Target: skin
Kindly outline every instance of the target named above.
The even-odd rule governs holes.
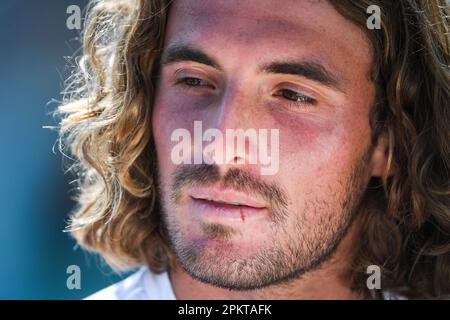
[[[369,112],[374,102],[375,88],[369,77],[372,61],[371,46],[361,30],[342,17],[325,1],[286,0],[281,7],[278,1],[265,0],[233,1],[208,1],[178,0],[172,5],[165,37],[165,49],[182,44],[201,50],[220,64],[219,68],[192,61],[179,61],[162,65],[155,98],[152,123],[158,159],[160,187],[165,221],[177,254],[187,247],[196,248],[197,262],[205,274],[195,273],[186,260],[170,271],[172,285],[177,299],[241,299],[362,298],[349,289],[348,270],[360,222],[353,214],[371,177],[381,175],[386,165],[384,154],[386,146],[383,138],[371,149],[370,139]],[[202,228],[205,222],[195,216],[188,205],[188,196],[185,189],[181,189],[179,202],[170,201],[174,174],[178,168],[171,162],[171,132],[180,127],[193,131],[193,120],[203,120],[203,128],[238,129],[278,128],[280,133],[279,170],[274,176],[260,176],[259,165],[234,161],[217,165],[222,178],[232,167],[247,172],[263,183],[276,185],[285,195],[287,200],[285,220],[277,226],[267,217],[246,220],[241,223],[222,223],[233,232],[220,242]],[[252,289],[213,284],[214,277],[237,284],[245,282],[248,286],[254,279],[246,275],[256,274],[254,258],[275,248],[287,252],[292,243],[301,265],[290,262],[297,275]],[[275,61],[311,61],[321,65],[338,79],[334,87],[301,76],[260,72],[260,66]],[[308,269],[306,265],[326,249],[322,245],[329,244],[332,239],[338,240],[337,246],[319,264]],[[314,99],[314,103],[290,101],[292,91]],[[185,85],[174,84],[182,77],[201,79]],[[241,273],[232,268],[237,265],[241,267]]]

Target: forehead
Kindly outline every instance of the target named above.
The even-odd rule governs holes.
[[[220,58],[226,54],[230,60],[262,62],[279,58],[307,58],[319,60],[326,65],[337,68],[341,72],[347,68],[368,70],[371,60],[371,52],[369,43],[362,30],[341,16],[326,0],[231,0],[176,0],[172,5],[165,42],[165,46],[175,43],[194,45]]]

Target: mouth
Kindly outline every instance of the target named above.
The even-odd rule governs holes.
[[[258,209],[262,209],[265,207],[257,207],[248,205],[244,203],[234,202],[229,202],[221,200],[217,200],[212,198],[197,198],[193,196],[191,196],[191,198],[198,201],[202,201],[211,203],[211,205],[224,206],[238,207],[242,207]]]
[[[204,219],[216,222],[244,222],[250,219],[256,219],[265,216],[263,213],[267,211],[267,207],[264,201],[258,198],[248,194],[236,191],[232,189],[216,188],[204,188],[198,187],[196,188],[191,188],[188,192],[190,199],[192,212]]]

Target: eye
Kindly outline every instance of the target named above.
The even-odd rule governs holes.
[[[190,87],[207,87],[214,88],[213,84],[212,86],[208,81],[198,78],[194,77],[184,77],[176,80],[175,84],[177,85],[181,85],[189,88]]]
[[[282,97],[283,98],[293,102],[294,103],[306,104],[315,105],[318,101],[314,99],[299,92],[289,89],[282,89],[275,93],[274,96]]]

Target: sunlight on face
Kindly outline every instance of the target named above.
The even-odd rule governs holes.
[[[361,30],[344,19],[326,1],[284,1],[282,6],[276,1],[194,1],[178,0],[171,9],[152,120],[158,159],[160,185],[165,224],[174,247],[180,266],[192,276],[205,282],[232,289],[249,289],[262,287],[295,277],[317,267],[331,255],[351,224],[356,209],[371,175],[371,157],[369,111],[374,99],[374,87],[369,78],[371,59],[370,47]],[[188,130],[194,136],[194,121],[201,121],[204,129],[214,128],[224,132],[228,129],[279,129],[279,168],[275,175],[260,175],[261,164],[249,163],[250,150],[225,163],[213,162],[209,165],[178,165],[171,162],[172,133],[180,128]]]

